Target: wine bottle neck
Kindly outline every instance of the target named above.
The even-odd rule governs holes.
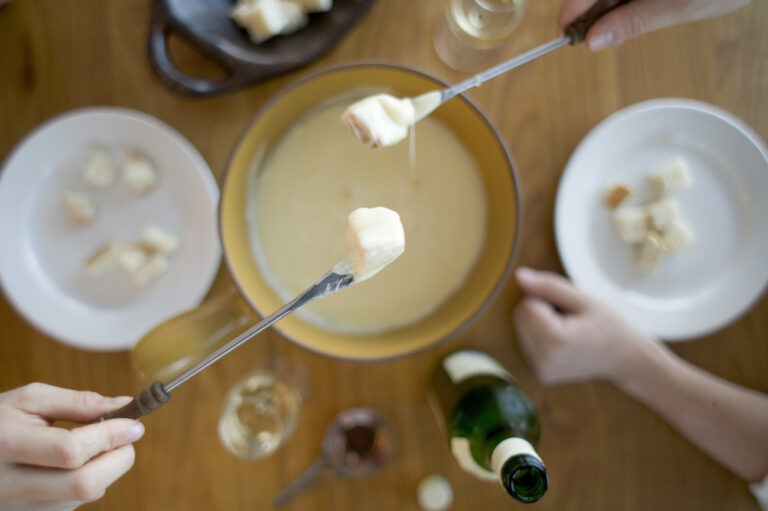
[[[492,467],[502,485],[510,495],[521,502],[530,503],[539,500],[545,493],[548,487],[548,476],[543,462],[531,444],[524,439],[515,437],[506,439],[497,445],[492,454]]]
[[[505,463],[512,457],[520,455],[526,455],[531,456],[537,459],[541,462],[541,458],[535,450],[531,443],[524,439],[519,437],[513,437],[502,440],[494,449],[491,458],[491,466],[493,471],[498,474]]]

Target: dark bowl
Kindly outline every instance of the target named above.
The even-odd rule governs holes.
[[[155,0],[149,34],[149,56],[153,69],[164,84],[178,93],[197,96],[216,95],[268,79],[309,64],[332,50],[370,8],[375,0],[335,0],[329,12],[311,14],[308,25],[293,34],[276,37],[257,45],[250,40],[246,31],[237,26],[229,16],[234,0]],[[227,74],[224,78],[217,80],[188,76],[175,66],[168,52],[167,40],[171,33],[181,37],[214,63],[218,64]]]

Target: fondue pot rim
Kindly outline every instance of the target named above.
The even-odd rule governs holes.
[[[277,328],[280,335],[288,339],[294,344],[313,353],[335,360],[359,363],[373,363],[399,360],[403,358],[420,354],[464,333],[485,313],[501,292],[509,278],[516,259],[520,243],[523,212],[520,181],[515,160],[500,132],[484,112],[470,99],[463,94],[459,94],[451,100],[464,101],[488,127],[500,146],[508,163],[514,187],[516,218],[514,240],[501,276],[481,305],[460,326],[433,342],[409,351],[396,354],[367,358],[360,358],[325,352]],[[224,239],[224,230],[222,220],[222,208],[228,178],[235,158],[253,128],[276,103],[302,86],[326,75],[351,69],[372,68],[386,68],[411,73],[433,81],[445,87],[450,86],[447,82],[427,72],[402,65],[384,62],[366,61],[359,61],[326,68],[305,76],[282,88],[257,109],[255,115],[238,139],[227,161],[221,181],[221,192],[217,209],[218,235],[227,269],[239,294],[246,302],[253,312],[262,317],[269,315],[274,311],[263,311],[253,303],[233,268],[233,263]]]

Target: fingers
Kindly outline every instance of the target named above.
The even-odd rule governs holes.
[[[540,272],[521,266],[516,272],[517,281],[525,293],[532,297],[548,302],[567,313],[574,313],[582,311],[589,302],[588,296],[574,287],[566,278],[551,272]]]
[[[560,326],[562,319],[550,304],[536,298],[524,298],[516,308],[514,314],[515,326],[518,333],[531,338],[540,338],[548,336],[554,333]]]
[[[70,430],[40,426],[29,426],[18,422],[10,421],[0,425],[0,461],[66,469],[78,468],[100,453],[137,441],[144,433],[144,426],[137,421],[129,419],[114,419]]]
[[[92,421],[115,409],[127,404],[132,398],[126,396],[114,398],[108,398],[94,392],[69,390],[41,383],[32,383],[6,393],[6,397],[13,406],[28,413],[38,415],[49,420],[63,420],[83,423]]]
[[[2,511],[71,511],[82,505],[82,502],[72,501],[60,502],[62,501],[44,501],[28,499],[24,500],[19,500],[12,502],[3,502]]]
[[[4,495],[8,500],[30,498],[37,500],[50,501],[54,500],[88,502],[101,498],[108,487],[131,468],[136,456],[132,445],[127,445],[102,454],[75,470],[67,470],[30,467],[21,465],[6,473],[0,483]]]
[[[547,349],[546,345],[550,340],[552,336],[557,335],[562,319],[550,305],[538,299],[532,298],[525,298],[514,310],[514,321],[520,348],[529,363],[536,371]]]
[[[628,40],[648,32],[666,27],[684,21],[681,17],[682,11],[667,0],[635,0],[611,11],[602,17],[590,30],[587,36],[586,43],[591,51],[596,52],[609,47],[616,47]]]

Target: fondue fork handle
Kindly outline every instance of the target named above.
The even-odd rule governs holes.
[[[170,395],[161,382],[157,381],[146,387],[134,397],[134,399],[126,405],[103,416],[100,420],[107,420],[117,418],[123,418],[138,419],[143,416],[147,415],[161,407],[170,400]]]
[[[608,12],[620,6],[629,2],[631,0],[598,0],[589,10],[569,25],[565,30],[565,36],[569,38],[571,45],[575,45],[584,41],[588,32],[599,19]]]
[[[294,299],[261,321],[184,371],[165,384],[156,382],[141,391],[129,404],[102,417],[102,419],[119,418],[130,418],[137,419],[158,409],[170,399],[170,392],[177,387],[204,369],[211,365],[273,324],[310,301],[333,293],[345,288],[354,283],[354,277],[351,266],[348,261],[344,260],[336,265],[317,282]]]

